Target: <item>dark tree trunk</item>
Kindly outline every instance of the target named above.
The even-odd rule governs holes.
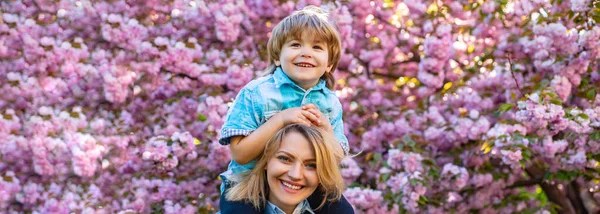
[[[573,214],[578,213],[565,193],[561,191],[557,186],[561,184],[552,184],[545,182],[540,182],[539,184],[546,195],[548,197],[549,201],[561,207],[559,211],[558,209],[558,213]],[[546,172],[543,168],[535,163],[530,166],[525,169],[525,170],[532,179],[537,180],[543,178]],[[563,187],[569,189],[570,185]]]
[[[581,190],[582,192],[581,186],[576,182],[578,181],[572,181],[567,187],[566,189],[566,193],[569,200],[573,206],[577,214],[587,214],[589,213],[586,208],[580,195]]]

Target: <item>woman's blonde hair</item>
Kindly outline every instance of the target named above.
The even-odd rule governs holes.
[[[267,48],[269,57],[268,62],[267,73],[273,73],[277,66],[275,63],[279,59],[283,45],[290,39],[300,39],[303,32],[305,32],[309,35],[317,40],[326,42],[329,54],[328,65],[332,66],[331,70],[325,72],[321,79],[325,80],[326,85],[329,89],[333,90],[335,86],[335,80],[333,73],[337,68],[341,55],[341,41],[339,33],[336,28],[334,23],[328,20],[328,14],[321,8],[314,6],[306,6],[301,10],[295,11],[289,16],[285,18],[274,27],[272,34],[268,41]]]
[[[239,177],[240,182],[233,186],[225,193],[227,200],[234,201],[246,201],[251,203],[255,208],[259,209],[265,205],[267,201],[269,192],[265,169],[269,160],[274,157],[280,147],[283,140],[289,133],[296,132],[302,135],[311,144],[315,154],[316,164],[316,171],[319,182],[318,188],[323,192],[325,197],[317,209],[319,209],[328,201],[336,201],[340,199],[345,186],[340,170],[339,165],[344,155],[342,150],[334,145],[337,141],[334,137],[320,129],[297,124],[293,124],[285,127],[277,132],[267,143],[264,151],[258,158],[257,164],[250,172]]]

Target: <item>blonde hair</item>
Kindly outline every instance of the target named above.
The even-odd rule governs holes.
[[[269,190],[265,170],[268,161],[275,156],[280,147],[284,137],[293,132],[299,133],[311,144],[315,154],[316,164],[316,171],[319,182],[318,188],[326,195],[317,209],[319,209],[328,201],[336,201],[340,199],[345,186],[339,166],[341,161],[344,156],[343,151],[333,144],[338,142],[330,134],[319,129],[297,124],[293,124],[285,127],[277,132],[267,143],[264,151],[259,157],[256,166],[248,174],[244,174],[240,177],[241,181],[233,186],[225,193],[227,200],[234,201],[246,201],[251,203],[256,209],[260,209],[267,202]]]
[[[267,45],[269,59],[266,73],[273,73],[277,66],[275,63],[279,59],[283,45],[290,39],[300,39],[303,32],[307,33],[316,39],[327,42],[329,56],[328,63],[332,66],[331,70],[325,72],[321,79],[325,80],[326,85],[329,89],[333,90],[335,86],[335,80],[333,73],[337,68],[341,55],[341,41],[339,33],[336,28],[334,23],[328,20],[328,14],[321,8],[314,6],[306,6],[301,10],[295,11],[289,16],[285,18],[275,26],[269,39]]]

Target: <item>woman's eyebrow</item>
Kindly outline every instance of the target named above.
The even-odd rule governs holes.
[[[292,157],[296,157],[294,155],[286,151],[282,150],[281,150],[277,152],[277,154],[282,153],[286,155]]]
[[[312,158],[310,159],[304,160],[304,162],[316,162],[316,159]]]
[[[293,155],[293,154],[283,150],[281,150],[277,152],[277,154],[282,153],[290,157],[295,158],[297,157]],[[308,159],[302,161],[304,162],[316,162],[316,159],[315,158],[312,158]]]

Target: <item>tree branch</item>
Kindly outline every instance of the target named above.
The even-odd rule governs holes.
[[[575,180],[571,182],[570,183],[570,184],[566,186],[566,194],[571,203],[574,207],[576,213],[581,214],[585,214],[589,213],[583,203],[582,197],[580,195],[581,190],[581,186]]]
[[[551,202],[558,205],[562,209],[557,212],[560,213],[566,213],[571,214],[576,213],[575,209],[565,195],[558,187],[556,184],[551,184],[546,182],[542,182],[539,184],[546,195]],[[529,176],[535,179],[543,179],[544,175],[546,172],[540,165],[539,163],[533,163],[533,164],[525,169],[525,170]]]
[[[536,179],[524,180],[517,181],[510,186],[506,187],[509,188],[514,188],[528,186],[540,184],[543,180],[543,178],[534,178]]]
[[[516,84],[517,88],[523,97],[526,97],[521,88],[519,85],[519,84],[514,74],[515,73],[513,69],[511,55],[509,54],[508,53],[507,58],[509,62],[509,66],[511,73],[512,76]]]

